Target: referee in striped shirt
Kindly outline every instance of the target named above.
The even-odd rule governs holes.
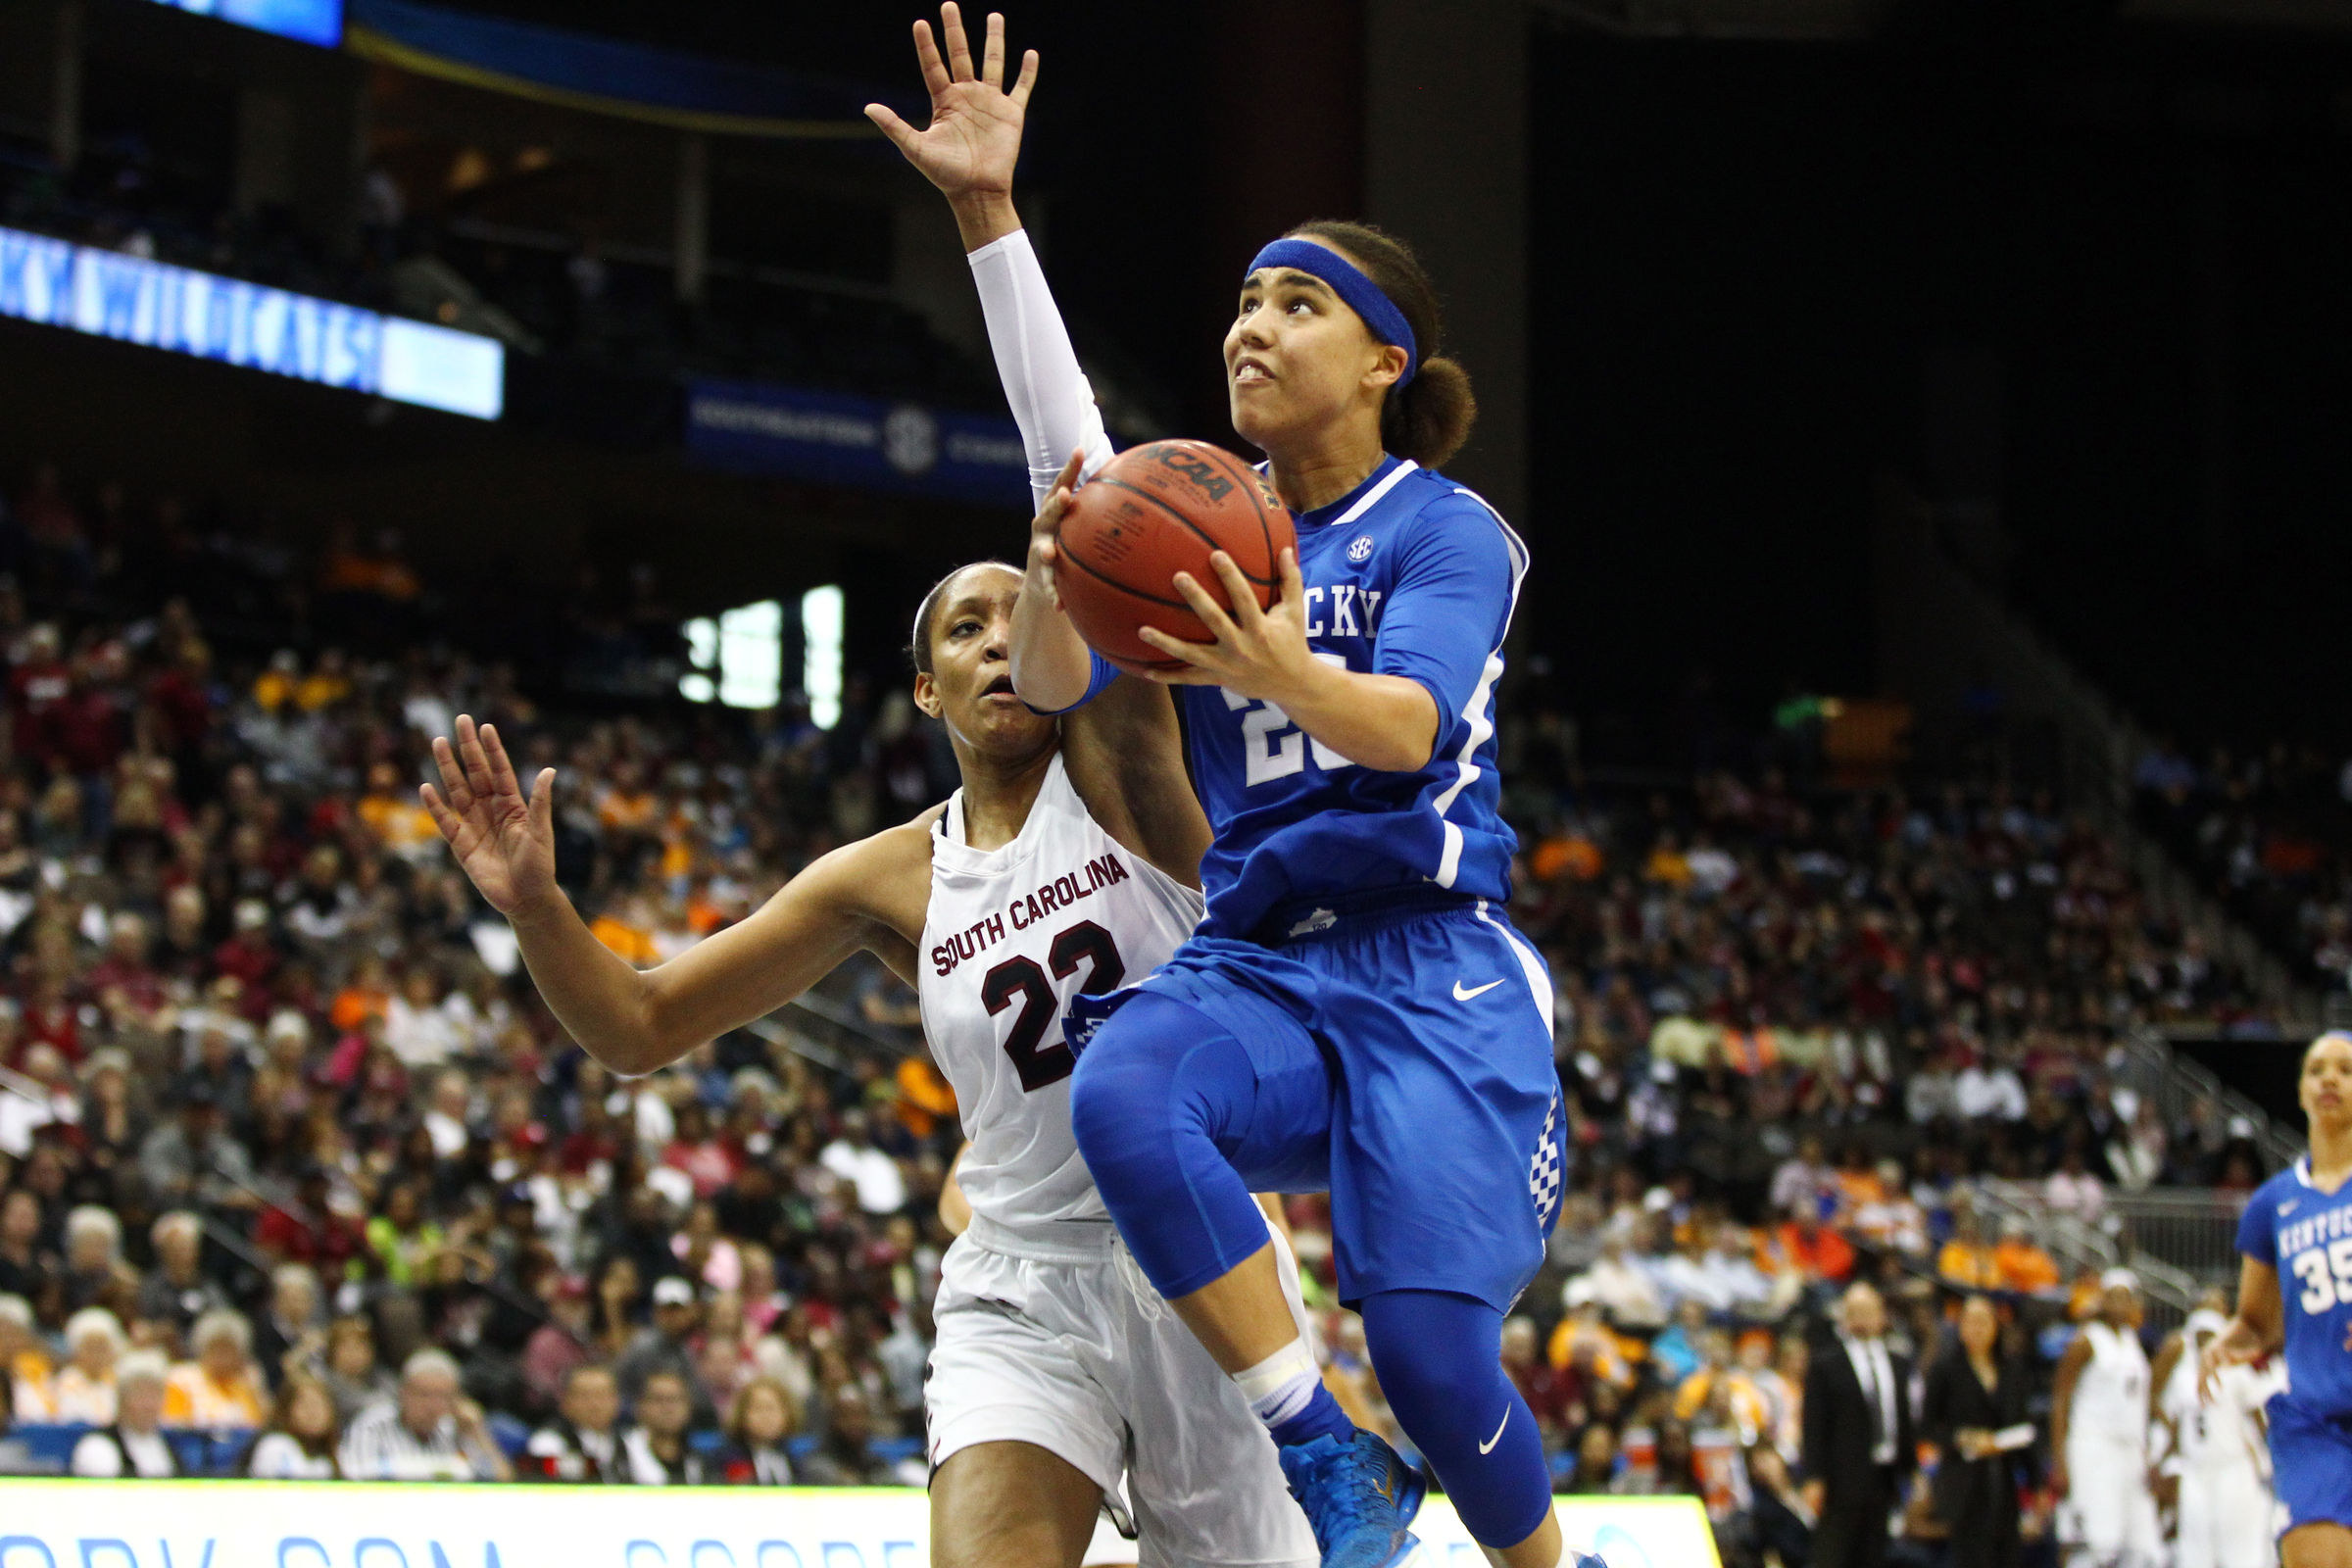
[[[343,1477],[355,1480],[446,1481],[512,1480],[511,1467],[486,1429],[480,1408],[461,1395],[457,1362],[437,1348],[415,1351],[403,1365],[398,1396],[370,1407],[355,1417],[340,1446],[339,1458]]]

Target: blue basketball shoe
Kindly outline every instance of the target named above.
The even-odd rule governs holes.
[[[1420,1544],[1407,1529],[1426,1494],[1426,1478],[1376,1434],[1359,1429],[1346,1440],[1326,1433],[1310,1442],[1279,1447],[1279,1460],[1291,1492],[1305,1512],[1320,1547],[1322,1568],[1389,1568],[1400,1562]]]

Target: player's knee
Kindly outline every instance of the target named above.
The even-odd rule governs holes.
[[[1132,1158],[1138,1139],[1135,1115],[1149,1084],[1137,1064],[1121,1060],[1108,1040],[1099,1040],[1079,1060],[1071,1080],[1070,1112],[1073,1132],[1079,1151],[1098,1185],[1109,1197]]]
[[[1159,999],[1146,996],[1132,1000],[1106,1022],[1078,1061],[1071,1083],[1070,1112],[1075,1140],[1092,1175],[1107,1200],[1114,1201],[1139,1180],[1146,1181],[1167,1162],[1169,1122],[1175,1100],[1175,1077],[1180,1055],[1172,1047],[1177,1037],[1160,1014]]]

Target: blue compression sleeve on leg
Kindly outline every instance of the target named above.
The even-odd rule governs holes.
[[[1430,1464],[1471,1535],[1483,1545],[1499,1549],[1514,1546],[1535,1533],[1551,1507],[1550,1479],[1533,1413],[1500,1368],[1499,1346],[1503,1314],[1472,1297],[1444,1292],[1403,1290],[1375,1294],[1359,1303],[1368,1346],[1381,1388],[1400,1426]]]
[[[1071,1116],[1079,1149],[1124,1241],[1156,1290],[1172,1299],[1210,1284],[1268,1244],[1270,1232],[1248,1185],[1219,1145],[1246,1132],[1254,1114],[1258,1077],[1249,1054],[1231,1033],[1184,1003],[1146,992],[1128,1001],[1105,1023],[1080,1060],[1072,1081]]]

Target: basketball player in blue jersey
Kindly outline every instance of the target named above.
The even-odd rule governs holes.
[[[1330,1396],[1287,1309],[1253,1190],[1331,1191],[1341,1298],[1360,1311],[1383,1393],[1491,1558],[1515,1568],[1556,1568],[1565,1558],[1535,1421],[1498,1366],[1502,1317],[1538,1268],[1560,1197],[1561,1124],[1550,1042],[1551,987],[1542,961],[1504,917],[1514,836],[1497,814],[1494,692],[1527,552],[1486,502],[1434,470],[1466,437],[1474,413],[1466,372],[1441,355],[1435,289],[1402,244],[1367,225],[1318,221],[1272,242],[1248,267],[1223,349],[1235,430],[1267,455],[1266,476],[1297,518],[1298,550],[1283,559],[1279,599],[1261,612],[1230,559],[1215,556],[1216,583],[1173,578],[1214,636],[1198,646],[1143,633],[1173,660],[1193,777],[1216,836],[1200,866],[1207,912],[1195,937],[1145,982],[1102,1001],[1072,1083],[1077,1141],[1114,1221],[1147,1274],[1266,1421],[1328,1564],[1379,1568],[1407,1554],[1421,1478],[1377,1437],[1354,1429]],[[1036,53],[1004,91],[1003,19],[991,15],[977,67],[955,6],[944,6],[942,51],[914,24],[932,117],[920,131],[878,104],[867,112],[952,202],[974,269],[998,364],[1039,479],[1053,486],[1034,526],[1011,650],[1017,691],[1048,712],[1079,708],[1112,679],[1060,612],[1054,586],[1056,527],[1071,485],[1110,455],[1102,422],[1009,195]]]
[[[2308,1121],[2309,1154],[2260,1187],[2246,1205],[2237,1234],[2242,1268],[2236,1316],[2204,1351],[2200,1395],[2209,1397],[2213,1376],[2226,1364],[2247,1362],[2283,1350],[2288,1386],[2266,1404],[2276,1495],[2287,1514],[2279,1544],[2283,1568],[2352,1568],[2352,1032],[2323,1034],[2305,1052],[2298,1094]]]

